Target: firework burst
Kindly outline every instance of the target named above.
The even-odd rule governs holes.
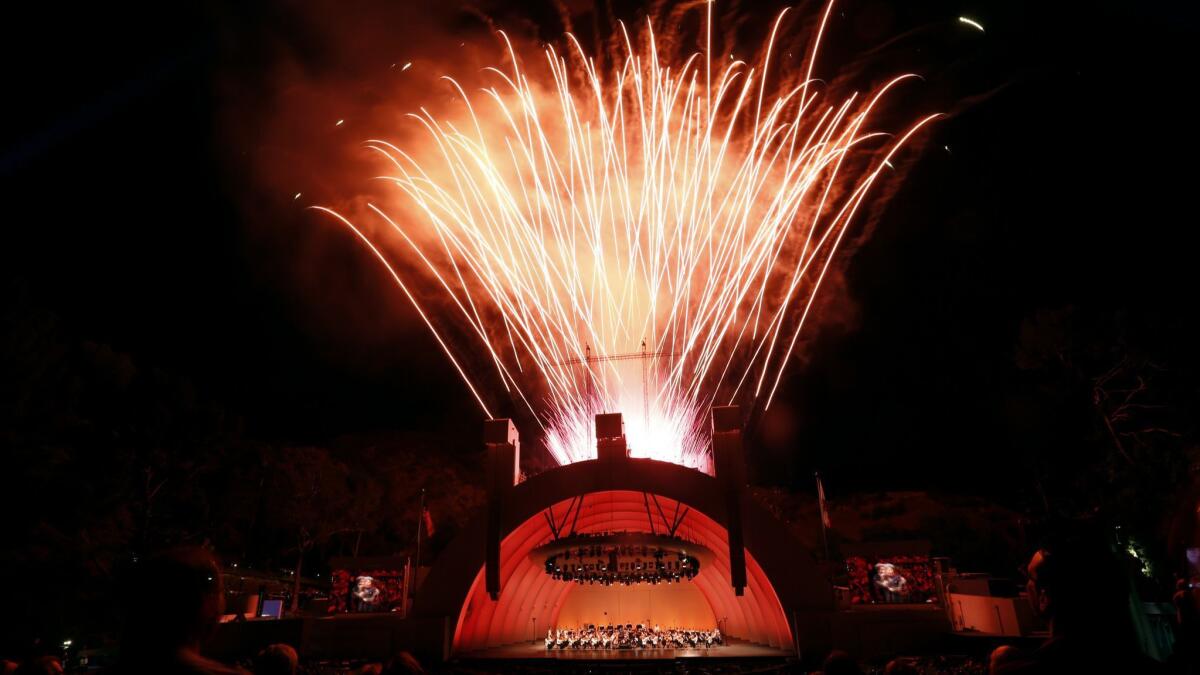
[[[363,240],[413,305],[488,416],[488,396],[438,327],[449,318],[475,339],[499,382],[543,427],[546,448],[562,464],[595,457],[591,417],[601,411],[623,411],[631,454],[712,470],[701,416],[710,405],[755,401],[768,408],[831,263],[860,207],[908,139],[936,116],[922,117],[895,134],[872,127],[881,102],[911,74],[900,74],[870,92],[852,92],[835,99],[812,74],[832,3],[825,6],[797,72],[778,72],[776,43],[786,11],[778,16],[755,64],[711,56],[711,2],[704,8],[705,51],[687,56],[660,43],[649,24],[636,38],[621,25],[612,66],[603,70],[572,35],[563,48],[547,47],[542,65],[527,69],[504,33],[508,66],[486,69],[494,84],[473,95],[447,77],[461,99],[461,113],[447,117],[420,111],[409,116],[430,142],[415,150],[376,139],[366,144],[389,162],[385,180],[403,193],[404,207],[368,206],[404,259],[351,219],[321,206]],[[434,284],[446,301],[426,307],[413,284]]]

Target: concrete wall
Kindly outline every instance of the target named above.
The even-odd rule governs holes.
[[[362,614],[331,617],[264,620],[221,624],[205,646],[205,653],[225,661],[245,660],[252,657],[265,646],[275,643],[286,643],[296,648],[302,658],[331,659],[363,659],[384,662],[400,651],[412,652],[422,663],[429,664],[445,660],[449,653],[449,630],[446,621],[434,619],[403,619],[395,614]]]
[[[932,605],[869,606],[836,613],[833,619],[832,644],[860,659],[868,659],[894,656],[899,653],[911,653],[934,647],[946,636],[951,628],[943,607]]]

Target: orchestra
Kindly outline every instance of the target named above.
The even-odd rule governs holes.
[[[548,629],[545,640],[546,650],[591,649],[674,649],[711,648],[724,644],[720,629],[702,630],[671,628],[664,629],[657,625],[652,628],[643,624],[603,625],[588,624],[572,629]]]

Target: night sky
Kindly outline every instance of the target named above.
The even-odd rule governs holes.
[[[776,407],[756,428],[750,463],[756,481],[808,488],[814,467],[826,472],[831,489],[931,488],[1007,495],[1022,490],[1022,457],[1047,443],[1013,421],[1028,382],[1014,363],[1023,322],[1041,312],[1073,307],[1091,316],[1118,317],[1123,331],[1185,382],[1196,382],[1194,210],[1196,139],[1192,98],[1198,11],[1181,3],[933,2],[908,10],[865,0],[843,0],[834,23],[864,39],[916,31],[906,44],[928,50],[928,101],[956,112],[937,126],[922,156],[866,241],[847,259],[844,295],[855,308],[809,333]],[[481,413],[400,295],[379,278],[361,279],[361,250],[349,236],[281,236],[315,229],[313,217],[255,180],[255,129],[273,116],[260,99],[237,94],[229,81],[252,82],[286,49],[321,60],[321,25],[285,2],[245,9],[240,2],[202,6],[170,2],[135,8],[118,3],[84,3],[68,10],[51,2],[8,7],[0,43],[6,92],[0,136],[0,179],[5,227],[2,262],[6,299],[53,312],[68,332],[194,382],[199,394],[232,412],[254,438],[314,444],[373,430],[413,429],[447,434],[447,453],[474,443]],[[500,23],[538,23],[553,38],[551,9],[490,8]],[[441,5],[446,21],[474,36],[481,26]],[[315,278],[306,267],[314,240],[325,246]],[[984,35],[955,22],[963,14],[986,25]],[[422,39],[395,29],[398,44]],[[765,25],[774,8],[752,18]]]

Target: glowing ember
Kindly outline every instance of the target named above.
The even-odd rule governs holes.
[[[812,72],[832,2],[825,7],[800,74],[777,73],[771,55],[785,12],[778,16],[757,65],[700,53],[679,58],[647,29],[639,42],[621,25],[617,67],[603,73],[571,35],[565,55],[548,47],[544,72],[526,71],[506,35],[511,67],[488,69],[496,84],[472,98],[450,79],[463,100],[461,116],[444,120],[424,111],[410,116],[428,132],[430,151],[403,150],[381,139],[367,143],[391,162],[388,180],[402,191],[420,218],[400,218],[375,203],[369,206],[405,250],[410,263],[402,275],[385,249],[349,219],[321,206],[363,239],[410,300],[487,415],[492,414],[480,389],[430,318],[431,308],[412,291],[417,280],[438,285],[455,320],[476,337],[507,391],[529,409],[544,431],[547,448],[561,464],[595,457],[592,418],[597,412],[623,411],[631,454],[711,470],[702,415],[711,405],[758,400],[768,407],[835,252],[876,180],[914,133],[936,116],[923,117],[896,136],[867,127],[882,98],[911,75],[899,75],[872,92],[828,102]],[[711,48],[711,2],[706,5],[705,44]]]
[[[960,23],[968,25],[976,29],[981,32],[984,32],[984,27],[978,22],[974,20],[967,17],[961,17],[961,15],[958,19]]]

